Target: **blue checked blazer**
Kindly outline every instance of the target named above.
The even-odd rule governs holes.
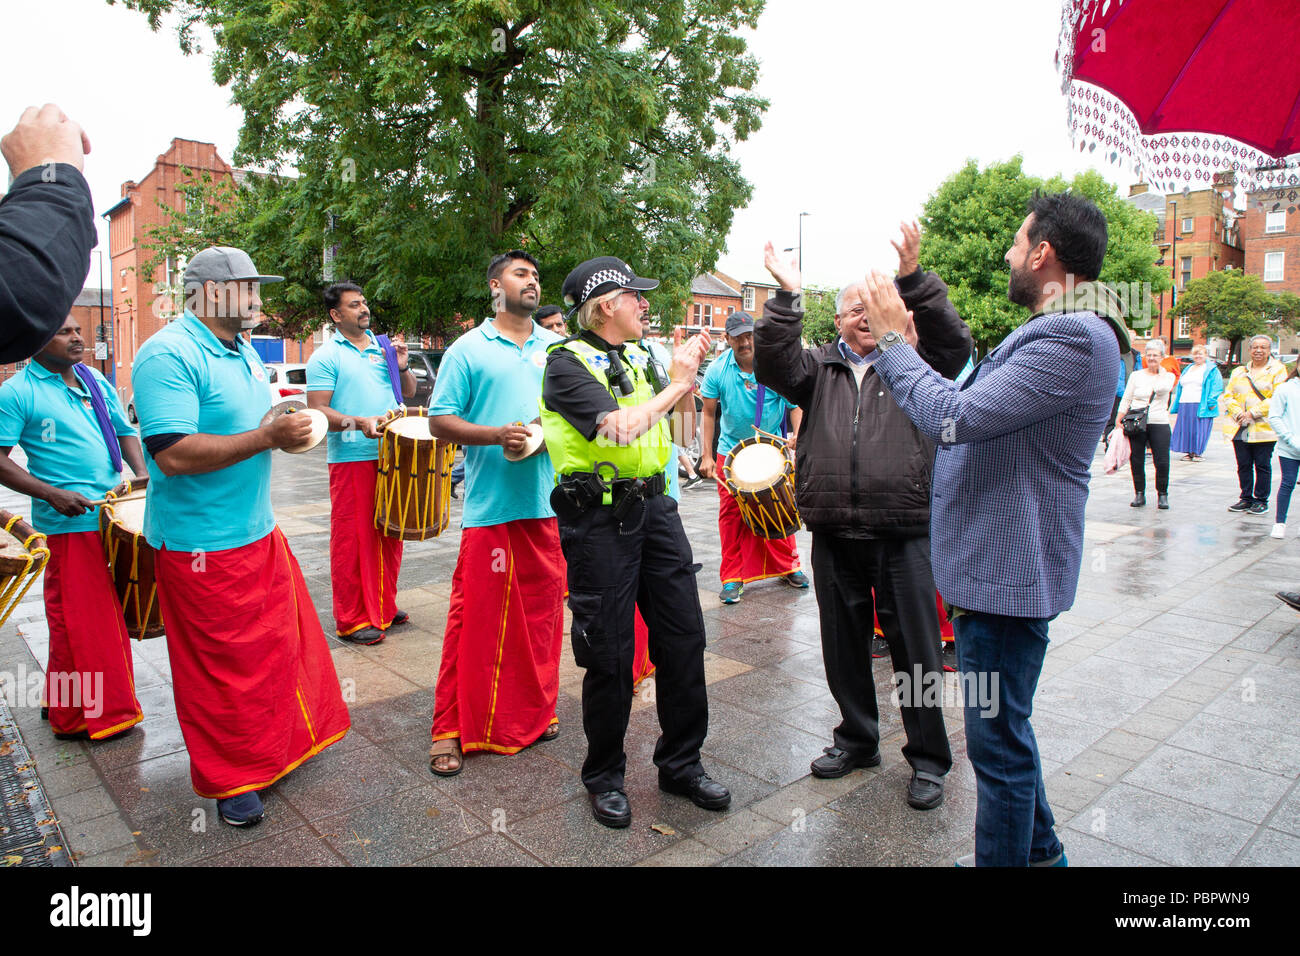
[[[1018,617],[1049,618],[1069,608],[1074,601],[1082,556],[1084,517],[1093,455],[1113,405],[1120,344],[1109,323],[1089,311],[1034,316],[987,355],[960,387],[936,373],[906,344],[895,345],[880,356],[873,367],[913,422],[938,444],[933,482],[931,541],[934,577],[941,596],[961,609]]]

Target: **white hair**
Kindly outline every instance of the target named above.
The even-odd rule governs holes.
[[[838,294],[836,300],[836,315],[843,315],[843,305],[845,300],[851,291],[857,288],[861,283],[855,282],[842,288]]]
[[[576,315],[576,321],[579,329],[586,330],[592,329],[592,318],[598,314],[599,306],[601,302],[613,299],[622,294],[624,290],[620,288],[587,300],[579,309]]]
[[[1254,342],[1261,339],[1267,342],[1271,350],[1273,342],[1272,338],[1270,336],[1263,334],[1258,334],[1251,337],[1250,342],[1253,347]]]

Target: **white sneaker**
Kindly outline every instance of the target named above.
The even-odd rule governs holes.
[[[1283,539],[1285,535],[1286,524],[1278,522],[1274,524],[1270,534],[1271,537],[1277,539]]]

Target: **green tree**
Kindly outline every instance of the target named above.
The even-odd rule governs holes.
[[[1134,207],[1094,170],[1078,174],[1071,182],[1058,175],[1046,181],[1024,174],[1021,156],[980,169],[973,159],[939,186],[923,208],[920,266],[934,271],[949,284],[951,301],[970,328],[981,353],[999,342],[1029,316],[1028,311],[1006,299],[1010,273],[1004,257],[1027,213],[1027,206],[1035,191],[1056,192],[1069,188],[1095,201],[1108,220],[1108,248],[1100,279],[1116,288],[1128,308],[1130,325],[1139,330],[1151,322],[1151,297],[1170,286],[1169,276],[1154,264],[1160,253],[1153,240],[1158,218]]]
[[[1211,273],[1188,282],[1171,314],[1176,317],[1186,317],[1204,336],[1225,339],[1230,342],[1229,357],[1238,362],[1241,342],[1255,335],[1266,334],[1273,338],[1283,331],[1293,331],[1300,326],[1300,297],[1286,291],[1270,292],[1259,276],[1236,270],[1224,270]]]
[[[321,315],[322,249],[330,250],[333,274],[364,283],[376,315],[390,326],[439,332],[459,313],[482,316],[490,309],[484,268],[491,255],[518,246],[532,251],[543,265],[544,300],[558,301],[562,278],[575,263],[598,254],[618,254],[641,272],[662,279],[655,308],[665,315],[682,313],[692,277],[716,265],[736,210],[748,201],[753,190],[729,155],[731,146],[757,129],[768,102],[752,94],[759,67],[736,30],[756,25],[764,0],[459,0],[412,4],[404,0],[354,0],[346,5],[307,0],[121,0],[146,14],[155,30],[167,13],[178,14],[182,49],[194,50],[194,26],[202,22],[215,35],[214,76],[246,114],[234,161],[277,170],[292,167],[298,176],[259,181],[247,210],[245,244],[258,262],[285,274],[288,282],[267,291],[268,307],[288,316]]]
[[[813,345],[821,345],[834,340],[838,333],[835,324],[835,300],[839,290],[831,287],[821,287],[808,285],[803,288],[802,303],[804,311],[803,337]]]

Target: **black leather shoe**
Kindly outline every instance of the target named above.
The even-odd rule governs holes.
[[[1300,611],[1300,593],[1296,592],[1276,592],[1275,596],[1296,611]]]
[[[835,747],[824,748],[824,755],[811,762],[811,771],[814,776],[825,779],[842,777],[857,767],[873,767],[881,764],[881,756],[878,750],[870,755],[855,754]]]
[[[612,790],[607,792],[589,794],[594,817],[599,823],[611,828],[625,828],[629,826],[631,819],[630,805],[626,793],[622,790]]]
[[[710,810],[725,810],[731,802],[731,792],[723,785],[711,779],[708,774],[704,773],[688,781],[684,781],[661,777],[659,781],[659,788],[665,792],[689,797],[697,806]]]
[[[907,803],[912,807],[919,810],[926,810],[933,809],[942,804],[944,797],[944,787],[942,779],[930,774],[923,775],[914,771],[907,789]]]
[[[339,639],[345,642],[364,646],[368,646],[382,642],[386,635],[385,631],[372,627],[367,627],[346,635],[339,635]]]
[[[1159,510],[1169,510],[1169,500],[1167,494],[1158,494],[1157,499],[1158,503],[1157,506]]]
[[[1130,507],[1138,508],[1139,507],[1144,507],[1146,503],[1145,494],[1142,492],[1137,492],[1133,500],[1130,504]]]
[[[395,614],[390,626],[400,626],[408,623],[410,619],[409,613],[398,609]]]

